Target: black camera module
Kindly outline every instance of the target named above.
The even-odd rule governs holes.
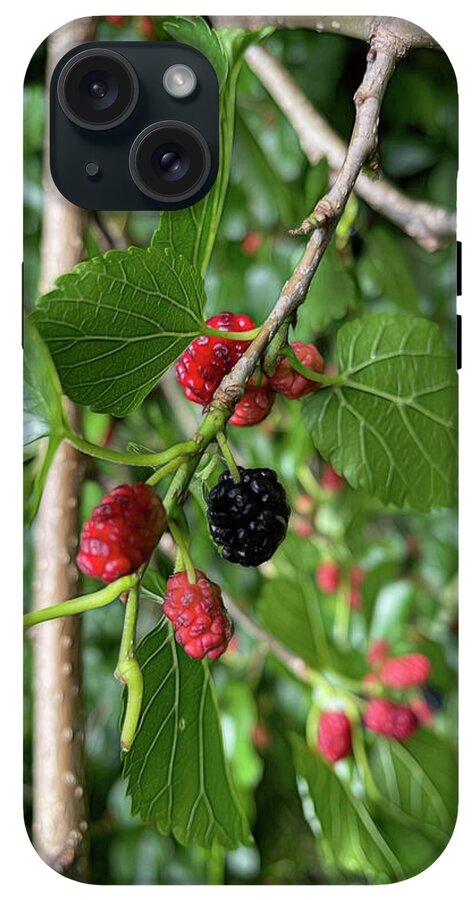
[[[139,82],[134,68],[127,59],[115,51],[104,48],[84,50],[71,57],[60,73],[57,84],[57,94],[59,103],[66,116],[75,124],[86,129],[99,131],[114,128],[126,120],[136,105],[139,94]]]
[[[164,121],[148,126],[138,135],[132,145],[129,158],[129,166],[132,178],[139,189],[147,196],[160,202],[183,201],[196,194],[204,184],[209,175],[211,166],[211,156],[209,146],[201,133],[188,123],[176,121]]]
[[[196,48],[174,41],[89,42],[74,48],[58,61],[52,73],[50,89],[50,168],[56,187],[72,203],[86,210],[173,210],[186,208],[204,197],[215,182],[219,166],[219,87],[216,74],[209,60]]]

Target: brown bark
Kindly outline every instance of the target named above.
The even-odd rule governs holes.
[[[39,854],[49,866],[62,874],[79,881],[87,881],[89,873],[87,798],[85,786],[84,733],[81,687],[81,635],[79,617],[72,617],[42,624],[33,630],[34,727],[33,764],[33,842]],[[83,468],[79,453],[64,442],[58,450],[49,472],[35,527],[36,578],[34,588],[34,607],[39,608],[71,598],[77,593],[78,575],[74,560],[78,528],[78,510]],[[83,212],[64,200],[53,185],[49,171],[48,139],[46,135],[44,169],[44,209],[41,254],[41,291],[49,289],[58,275],[71,269],[79,260],[82,252]],[[55,64],[70,48],[93,37],[91,19],[78,19],[49,36],[47,85]],[[79,426],[79,415],[70,403],[69,408],[75,427]]]

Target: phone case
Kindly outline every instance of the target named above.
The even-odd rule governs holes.
[[[25,822],[35,850],[48,866],[71,879],[99,884],[375,884],[402,881],[432,866],[452,836],[457,809],[457,391],[456,262],[457,90],[453,69],[443,50],[423,28],[401,19],[367,16],[309,18],[291,15],[282,17],[107,17],[71,21],[48,38],[31,59],[25,82],[24,357],[25,379]],[[213,64],[219,85],[220,155],[217,179],[206,196],[184,210],[87,211],[62,198],[48,171],[48,84],[57,62],[76,45],[166,40],[192,46]]]

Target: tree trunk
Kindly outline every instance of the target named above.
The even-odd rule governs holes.
[[[60,873],[78,881],[89,881],[89,847],[85,780],[84,731],[81,684],[81,626],[79,617],[70,617],[38,625],[33,631],[34,724],[33,767],[33,841],[38,853],[47,864]],[[78,529],[78,510],[83,468],[79,454],[64,442],[58,450],[49,472],[35,527],[36,578],[34,588],[34,607],[39,608],[71,598],[77,594],[78,574],[74,561]],[[41,292],[50,289],[56,277],[72,268],[80,259],[83,247],[83,212],[66,201],[53,185],[49,170],[48,135],[46,131],[44,161],[44,206],[41,254]],[[47,86],[56,63],[70,48],[92,38],[92,19],[80,19],[70,23],[51,35],[48,41]],[[69,411],[75,425],[79,426],[79,412],[69,403]]]

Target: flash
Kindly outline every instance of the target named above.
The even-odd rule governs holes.
[[[186,65],[180,64],[176,64],[169,67],[166,71],[163,77],[163,84],[167,93],[173,97],[178,98],[185,98],[191,95],[195,89],[197,83],[197,79],[193,70]]]

